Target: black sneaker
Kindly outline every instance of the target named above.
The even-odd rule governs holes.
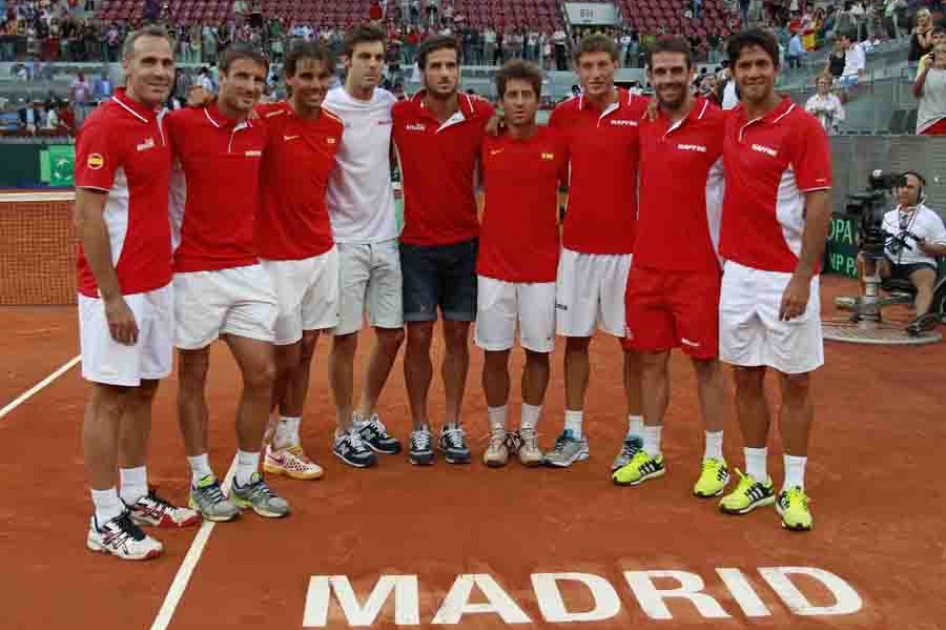
[[[368,421],[361,423],[357,423],[359,435],[371,450],[377,453],[388,454],[398,454],[402,449],[402,445],[398,440],[388,434],[385,426],[380,420],[377,414],[373,414]]]
[[[457,425],[446,425],[442,430],[438,444],[438,449],[444,453],[447,463],[454,464],[468,464],[471,460],[471,453],[465,442],[465,434],[462,428]]]
[[[376,456],[362,439],[357,430],[351,429],[339,437],[335,438],[333,446],[333,452],[337,457],[350,466],[358,468],[365,468],[373,466],[376,462]]]
[[[413,430],[410,435],[409,444],[409,459],[412,465],[431,465],[434,461],[434,454],[432,442],[432,436],[428,427]]]
[[[918,336],[925,332],[933,331],[938,326],[940,319],[938,315],[934,313],[927,313],[913,320],[905,329],[908,334],[912,336]]]

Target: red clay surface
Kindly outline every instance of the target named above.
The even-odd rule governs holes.
[[[458,573],[490,573],[539,627],[544,627],[529,576],[539,572],[586,572],[604,576],[621,596],[622,612],[608,621],[580,624],[588,628],[820,628],[933,630],[945,623],[944,489],[939,480],[946,424],[942,422],[945,346],[882,348],[826,343],[827,367],[817,374],[816,420],[807,478],[817,527],[807,535],[784,532],[773,509],[759,510],[745,517],[728,517],[689,494],[702,450],[692,372],[683,356],[673,358],[675,384],[663,439],[668,476],[634,489],[611,485],[607,470],[626,428],[617,342],[602,337],[593,344],[593,370],[586,413],[592,456],[568,470],[487,469],[477,460],[469,467],[412,468],[403,456],[384,458],[376,470],[359,471],[344,467],[328,452],[333,413],[325,376],[327,344],[320,344],[302,436],[308,450],[326,469],[326,478],[315,482],[272,480],[296,510],[287,520],[272,522],[250,515],[215,528],[170,628],[300,628],[310,575],[348,575],[362,605],[381,574],[416,574],[420,582],[421,623],[428,626]],[[126,563],[85,551],[84,540],[90,508],[81,460],[80,427],[84,388],[74,369],[0,422],[0,473],[4,499],[0,513],[1,627],[148,629],[197,530],[158,534],[167,547],[164,557],[144,564]],[[2,405],[76,353],[73,309],[56,310],[0,309],[4,336]],[[858,591],[864,603],[861,612],[841,617],[795,617],[758,576],[757,567],[814,566],[839,575]],[[668,602],[674,621],[648,620],[622,578],[623,570],[678,569],[698,574],[732,619],[704,620],[688,602]],[[151,478],[172,500],[184,501],[188,476],[174,413],[175,383],[169,380],[157,400],[149,467]],[[210,378],[211,459],[219,477],[225,473],[235,448],[232,419],[240,379],[224,348],[217,347]],[[773,615],[748,621],[714,573],[719,566],[741,568]],[[485,447],[485,405],[479,384],[480,352],[474,349],[464,415],[477,458]],[[379,409],[391,432],[406,438],[409,417],[399,361]],[[559,351],[541,428],[543,446],[549,447],[562,424],[563,386]],[[732,466],[742,466],[741,442],[732,412],[727,419],[726,454]],[[503,628],[496,615],[467,615],[460,628]],[[779,484],[783,474],[776,430],[770,448],[770,473]],[[825,304],[843,286],[850,292],[850,282],[826,277]],[[373,627],[395,628],[390,600]],[[832,600],[810,583],[804,591],[816,606]],[[337,603],[332,605],[328,627],[347,627]],[[430,393],[433,409],[442,409],[442,390],[438,382]],[[591,602],[579,593],[568,602],[574,611]],[[511,417],[518,419],[518,396],[514,393]],[[50,327],[49,335],[22,332]]]

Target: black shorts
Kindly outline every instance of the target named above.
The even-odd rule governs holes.
[[[474,321],[477,308],[477,289],[476,266],[478,247],[478,239],[442,246],[417,246],[400,243],[401,268],[403,279],[403,305],[405,322],[417,322],[436,321],[438,306],[445,320],[462,321]]]
[[[887,258],[890,270],[890,278],[895,280],[910,281],[913,273],[923,269],[931,269],[936,275],[937,269],[933,264],[927,263],[916,263],[898,264],[888,259]]]

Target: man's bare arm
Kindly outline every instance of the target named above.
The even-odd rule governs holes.
[[[790,282],[784,293],[780,309],[780,319],[787,321],[800,316],[805,312],[809,300],[810,282],[823,255],[827,236],[829,231],[831,215],[831,199],[829,190],[816,190],[805,194],[805,222],[802,239],[802,247],[797,266]]]
[[[138,328],[133,314],[124,300],[112,258],[111,244],[104,216],[107,195],[105,191],[77,188],[74,218],[77,235],[82,244],[84,253],[90,269],[94,277],[104,304],[111,334],[117,342],[133,346],[137,342]]]

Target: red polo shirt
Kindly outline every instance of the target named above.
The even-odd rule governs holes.
[[[126,295],[151,291],[169,284],[171,280],[171,234],[168,216],[168,192],[172,155],[161,114],[127,97],[124,88],[119,88],[112,98],[95,109],[82,126],[76,139],[75,187],[105,191],[107,195],[104,217],[110,241],[112,257],[122,294]],[[80,244],[78,255],[78,292],[88,297],[98,297],[97,285]]]
[[[168,128],[179,167],[172,175],[172,217],[177,245],[174,258],[174,272],[210,271],[256,264],[258,260],[254,248],[254,222],[260,206],[259,183],[260,164],[267,137],[265,126],[258,122],[227,119],[214,104],[206,108],[187,108],[168,114]]]
[[[482,161],[485,184],[485,204],[477,267],[477,274],[505,281],[521,283],[555,282],[559,252],[558,201],[559,182],[566,180],[568,159],[567,145],[555,131],[547,127],[539,127],[533,136],[524,140],[513,139],[508,134],[485,138],[482,149]]]
[[[301,260],[320,255],[331,249],[334,243],[326,202],[326,194],[329,178],[336,165],[335,156],[340,146],[344,126],[339,118],[324,108],[317,118],[309,120],[298,117],[287,102],[257,107],[261,121],[266,125],[268,136],[260,177],[262,204],[255,226],[255,249],[260,257],[271,260]]]
[[[727,117],[724,144],[724,161],[726,181],[720,242],[720,253],[724,258],[755,269],[791,273],[795,270],[801,249],[805,207],[805,193],[816,190],[830,189],[832,182],[830,148],[822,127],[816,119],[786,98],[773,111],[761,118],[747,122],[742,105],[731,111]]]
[[[642,119],[640,129],[640,186],[636,243],[634,249],[634,264],[658,270],[687,271],[719,271],[719,263],[715,244],[718,240],[723,188],[722,156],[725,114],[706,99],[698,98],[686,118],[674,124],[662,114],[654,121]]]
[[[473,239],[480,233],[474,187],[476,167],[487,122],[494,112],[492,106],[484,100],[464,94],[458,95],[459,111],[442,124],[423,104],[424,90],[411,99],[396,103],[391,111],[394,123],[393,136],[400,162],[404,197],[404,228],[400,238],[403,243],[424,246],[445,245]]]
[[[646,110],[649,99],[633,95],[622,89],[618,89],[616,102],[602,111],[582,96],[558,104],[548,124],[564,134],[569,146],[571,166],[568,207],[564,223],[563,247],[582,253],[601,254],[633,254],[636,230],[637,196],[637,176],[639,149],[639,123]]]

